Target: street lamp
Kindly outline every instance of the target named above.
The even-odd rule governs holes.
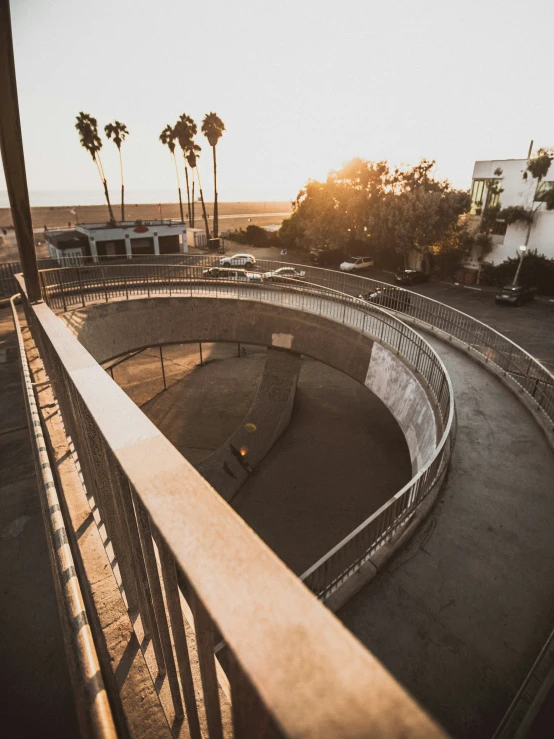
[[[519,275],[523,261],[525,255],[527,250],[527,246],[523,245],[518,247],[519,251],[519,256],[520,260],[511,286],[516,286],[517,284]]]

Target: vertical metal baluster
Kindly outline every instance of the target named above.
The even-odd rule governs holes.
[[[148,577],[157,625],[159,630],[163,655],[176,717],[180,719],[183,715],[183,708],[167,618],[152,537],[148,513],[134,490],[133,496],[142,546]]]
[[[223,739],[220,702],[216,671],[212,627],[209,615],[193,588],[189,584],[191,605],[193,610],[198,654],[203,690],[204,703],[210,739]]]
[[[165,373],[162,345],[160,345],[159,348],[160,357],[162,374],[163,380],[164,390],[167,390],[166,378]]]
[[[85,307],[85,302],[83,286],[82,282],[81,269],[80,267],[77,267],[77,274],[80,292],[81,293],[81,297],[82,307]]]
[[[167,605],[169,613],[175,649],[183,693],[189,730],[191,739],[202,739],[201,734],[196,700],[192,673],[178,586],[175,561],[167,545],[163,540],[160,534],[156,534],[156,540],[158,547],[165,590]]]

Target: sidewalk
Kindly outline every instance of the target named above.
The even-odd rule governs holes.
[[[4,679],[0,693],[0,714],[5,735],[13,739],[52,737],[62,739],[79,736],[74,705],[41,511],[20,378],[19,362],[10,307],[0,308],[0,430],[0,605],[0,662]]]

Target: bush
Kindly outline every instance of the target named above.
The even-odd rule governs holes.
[[[550,259],[536,251],[532,251],[524,257],[518,280],[521,284],[537,287],[540,294],[548,296],[554,296],[554,259]],[[481,283],[501,287],[512,282],[519,263],[519,258],[510,258],[496,266],[484,263],[481,272]]]

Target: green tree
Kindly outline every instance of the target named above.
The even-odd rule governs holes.
[[[159,139],[162,144],[167,146],[173,158],[174,162],[178,187],[178,191],[179,203],[181,222],[184,223],[184,219],[179,172],[175,152],[174,133],[174,129],[168,124],[162,131],[159,137]]]
[[[80,137],[80,142],[84,149],[88,151],[92,158],[96,166],[103,185],[105,195],[109,211],[110,223],[116,223],[110,201],[108,187],[101,160],[100,153],[102,146],[102,142],[98,134],[98,129],[97,120],[86,113],[80,112],[76,119],[77,121],[75,125]]]
[[[129,132],[125,124],[116,120],[112,123],[108,123],[105,127],[104,130],[107,137],[109,139],[113,138],[115,144],[118,150],[120,163],[121,193],[121,217],[123,222],[125,220],[124,209],[124,180],[122,159],[121,146]]]
[[[380,227],[383,235],[403,256],[406,267],[409,253],[414,250],[423,255],[424,271],[430,271],[431,255],[435,247],[450,236],[458,224],[460,216],[468,211],[471,203],[469,193],[452,189],[448,181],[436,179],[433,174],[434,161],[422,160],[418,165],[407,170],[396,168],[391,178],[392,186],[384,198],[380,215]]]
[[[213,216],[214,230],[213,234],[216,239],[218,236],[218,207],[217,176],[216,146],[224,131],[225,127],[222,121],[215,113],[211,112],[204,117],[201,129],[212,148],[213,156],[214,184],[214,212]]]

